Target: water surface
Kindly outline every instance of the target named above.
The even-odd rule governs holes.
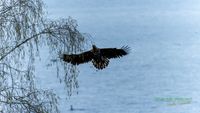
[[[172,1],[160,0],[156,1],[150,0],[127,0],[123,1],[119,0],[100,1],[96,0],[69,0],[67,1],[63,0],[49,1],[45,0],[46,5],[49,12],[49,18],[57,19],[60,18],[65,18],[69,16],[76,19],[79,25],[79,29],[81,32],[88,33],[93,37],[92,39],[98,47],[120,47],[124,45],[129,45],[132,49],[130,54],[120,59],[112,60],[107,68],[101,71],[97,71],[92,65],[91,63],[85,64],[79,66],[80,73],[78,78],[80,87],[78,96],[75,94],[71,99],[66,102],[62,101],[60,107],[62,112],[77,113],[196,113],[200,112],[200,81],[200,22],[200,2],[197,0],[170,0]],[[66,94],[62,89],[55,77],[55,73],[52,69],[45,72],[41,71],[44,76],[40,77],[48,80],[40,83],[54,89],[55,89],[60,96],[64,98]],[[73,105],[74,111],[70,111],[70,106]]]

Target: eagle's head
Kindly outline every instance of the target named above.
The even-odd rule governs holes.
[[[93,54],[99,54],[100,50],[100,49],[95,46],[97,45],[92,45],[92,50]]]
[[[92,49],[94,53],[95,52],[99,50],[100,49],[95,46],[97,45],[92,45]]]
[[[92,47],[94,50],[97,49],[96,45],[92,45]]]

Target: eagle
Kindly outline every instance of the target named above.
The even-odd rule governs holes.
[[[97,45],[92,45],[92,49],[88,51],[78,54],[62,54],[61,57],[62,60],[68,63],[70,63],[74,65],[77,65],[89,62],[91,61],[93,63],[94,67],[100,70],[103,69],[108,66],[109,62],[109,59],[114,58],[119,58],[128,54],[129,54],[129,52],[130,48],[128,46],[124,46],[119,49],[115,48],[99,48],[95,46]]]

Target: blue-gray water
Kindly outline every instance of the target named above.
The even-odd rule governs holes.
[[[120,59],[112,59],[107,69],[98,72],[92,65],[91,63],[85,64],[79,66],[80,73],[78,78],[80,87],[78,96],[75,94],[70,100],[61,102],[60,106],[62,113],[149,113],[200,113],[200,26],[200,1],[196,0],[170,0],[172,1],[160,0],[156,1],[152,0],[100,0],[53,0],[45,0],[49,17],[54,19],[71,17],[76,19],[79,25],[79,30],[84,33],[88,33],[93,37],[92,39],[98,47],[120,47],[124,45],[129,45],[132,49],[130,54]],[[54,71],[50,70],[39,70],[39,73],[44,73],[41,77],[41,83],[53,89],[55,89],[59,96],[64,97],[66,94],[56,78]],[[73,105],[75,111],[70,111],[70,105]],[[42,83],[42,79],[48,79]]]

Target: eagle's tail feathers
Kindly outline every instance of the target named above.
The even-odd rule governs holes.
[[[106,57],[104,60],[98,61],[92,60],[93,65],[98,69],[103,69],[108,66],[109,62],[109,61]]]

